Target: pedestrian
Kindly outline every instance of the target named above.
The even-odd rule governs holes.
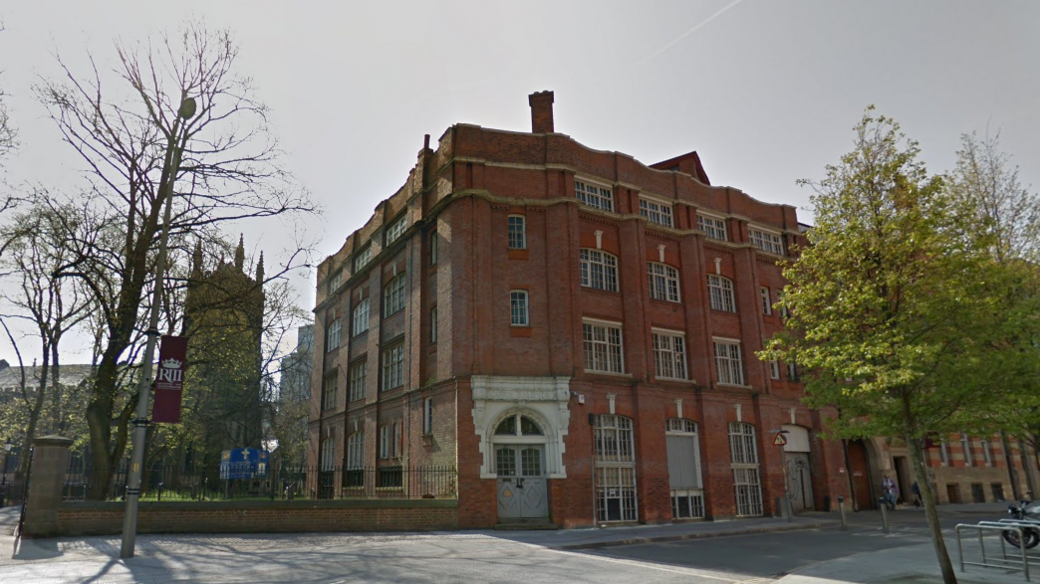
[[[894,511],[896,507],[896,501],[898,494],[898,488],[893,480],[886,474],[882,481],[882,490],[889,510]]]
[[[911,490],[914,497],[914,506],[918,508],[922,506],[921,494],[920,489],[918,484],[915,480],[912,484]]]

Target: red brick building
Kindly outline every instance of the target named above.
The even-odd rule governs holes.
[[[566,527],[601,523],[765,515],[778,513],[786,461],[795,508],[826,509],[849,491],[841,445],[819,440],[820,414],[804,407],[796,370],[754,357],[764,341],[783,325],[773,306],[783,282],[777,263],[801,237],[795,207],[763,203],[734,188],[711,186],[695,151],[648,167],[627,154],[593,150],[554,130],[551,91],[531,94],[532,132],[514,132],[456,123],[431,148],[428,137],[407,180],[318,270],[310,458],[324,469],[326,496],[346,495],[361,480],[351,470],[377,466],[382,488],[416,488],[394,481],[394,471],[428,465],[456,465],[461,527],[482,527],[514,521],[550,521]],[[773,441],[779,430],[787,430],[786,455]]]

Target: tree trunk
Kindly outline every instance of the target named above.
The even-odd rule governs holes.
[[[942,575],[944,584],[957,584],[957,579],[942,534],[942,530],[935,504],[935,498],[929,482],[929,477],[924,464],[920,441],[915,438],[914,423],[910,406],[910,398],[909,393],[904,392],[902,396],[904,439],[909,449],[915,476],[924,504],[928,527]],[[925,488],[920,487],[925,484]]]

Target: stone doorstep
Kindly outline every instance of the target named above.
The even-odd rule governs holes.
[[[545,545],[554,549],[569,550],[592,549],[619,546],[710,538],[759,534],[766,533],[817,529],[838,524],[833,521],[820,521],[820,522],[785,525],[753,526],[735,530],[717,531],[706,531],[682,534],[623,538],[614,540],[569,544]]]
[[[559,530],[559,525],[551,522],[539,521],[534,522],[530,521],[524,521],[522,522],[515,522],[499,523],[494,526],[495,530],[505,531],[540,530]]]

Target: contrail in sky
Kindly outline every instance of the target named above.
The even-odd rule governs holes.
[[[695,32],[715,19],[722,14],[741,2],[741,0],[735,0],[713,14],[705,20],[696,25],[651,55],[642,60],[639,64],[641,65],[661,54],[686,37]]]

